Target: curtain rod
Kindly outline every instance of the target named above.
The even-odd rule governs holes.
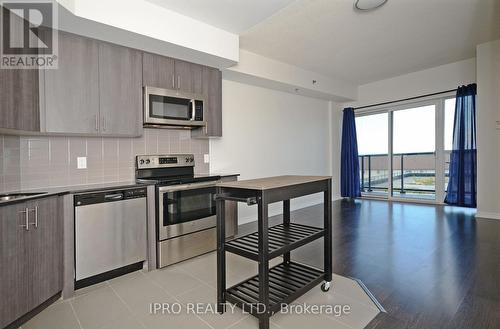
[[[457,91],[457,88],[453,89],[452,89],[444,91],[417,96],[398,100],[385,102],[368,105],[354,108],[354,110],[357,110],[372,107],[385,105],[406,101],[413,100],[425,97],[433,96],[452,92]]]

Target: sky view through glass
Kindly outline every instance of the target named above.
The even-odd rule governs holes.
[[[435,105],[427,105],[403,110],[395,111],[393,117],[393,151],[395,154],[400,153],[410,153],[435,152]],[[380,113],[376,114],[356,117],[356,124],[358,147],[358,151],[359,155],[375,154],[388,154],[388,113]],[[451,150],[452,146],[453,123],[455,108],[455,98],[445,99],[444,132],[444,142],[445,150]]]

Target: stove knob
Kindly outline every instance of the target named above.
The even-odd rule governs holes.
[[[142,165],[142,163],[143,165],[145,161],[142,159],[138,162]]]
[[[146,164],[149,164],[150,162],[150,160],[148,158],[146,161]]]
[[[187,164],[188,163],[190,162],[190,158],[188,157],[187,156],[185,160]]]
[[[191,163],[194,162],[194,158],[190,158],[190,161]]]

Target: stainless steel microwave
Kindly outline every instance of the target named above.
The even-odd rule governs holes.
[[[200,95],[173,90],[151,87],[144,87],[144,126],[181,126],[194,128],[205,126],[204,106],[205,102],[204,97]]]

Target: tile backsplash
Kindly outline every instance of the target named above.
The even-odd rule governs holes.
[[[145,154],[160,154],[193,153],[195,157],[195,173],[208,173],[209,167],[204,161],[204,154],[209,154],[209,140],[197,139],[191,139],[189,130],[154,129],[144,129],[143,137],[135,138],[72,137],[20,136],[0,136],[0,171],[1,175],[0,190],[5,191],[84,184],[112,182],[133,180],[135,176],[134,160],[136,155]],[[77,157],[87,157],[87,169],[77,169]]]

